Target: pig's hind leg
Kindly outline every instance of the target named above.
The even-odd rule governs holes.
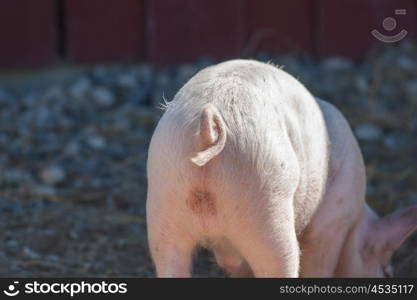
[[[253,214],[248,217],[235,228],[239,229],[231,236],[231,240],[247,262],[252,270],[255,277],[299,277],[299,269],[300,251],[296,235],[292,205],[292,201],[281,201],[280,207],[275,207],[274,214],[269,213],[263,214]]]
[[[191,277],[192,262],[193,252],[195,247],[195,243],[188,239],[185,239],[178,230],[167,230],[154,234],[149,237],[151,255],[156,268],[157,277]]]
[[[160,252],[153,255],[157,273],[157,276],[163,278],[171,277],[174,278],[180,278],[191,277],[191,272],[192,250],[189,248],[183,248],[180,246],[173,244],[166,244],[156,251]]]
[[[197,244],[196,240],[190,232],[189,226],[186,221],[187,219],[175,205],[176,201],[175,197],[169,197],[169,195],[164,195],[164,197],[156,197],[152,196],[148,197],[147,206],[147,225],[149,245],[151,255],[156,268],[157,277],[191,277],[192,263],[192,256]]]

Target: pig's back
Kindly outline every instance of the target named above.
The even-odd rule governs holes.
[[[218,202],[226,210],[237,206],[224,204],[236,202],[251,205],[254,212],[271,206],[271,202],[264,205],[262,201],[278,201],[279,197],[293,197],[297,233],[301,232],[309,222],[324,192],[327,174],[327,137],[322,114],[315,100],[305,88],[291,76],[271,65],[252,61],[236,60],[223,63],[203,70],[190,80],[178,93],[170,104],[162,120],[165,140],[161,146],[168,149],[173,161],[178,162],[172,172],[176,172],[187,189],[199,181],[212,186]],[[227,139],[224,151],[203,168],[194,167],[189,161],[189,157],[196,147],[195,138],[198,134],[198,120],[203,106],[208,103],[214,105],[220,113],[226,125]]]

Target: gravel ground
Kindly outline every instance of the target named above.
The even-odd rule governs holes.
[[[150,64],[79,67],[62,67],[48,71],[8,73],[0,75],[0,195],[0,277],[16,276],[150,276],[154,275],[147,248],[145,214],[146,177],[145,172],[148,143],[161,112],[157,107],[164,97],[169,100],[181,86],[200,69],[215,62],[207,57],[189,65],[177,66],[157,71]],[[377,212],[385,214],[397,208],[417,203],[417,46],[406,41],[400,47],[384,49],[373,52],[364,61],[355,62],[342,58],[330,58],[320,61],[309,57],[257,55],[258,60],[271,60],[298,78],[314,94],[333,103],[343,111],[357,135],[366,160],[368,179],[368,201]],[[397,276],[417,276],[417,235],[414,235],[397,253],[394,258]],[[204,250],[197,258],[195,273],[199,276],[224,276],[214,265],[210,254]]]

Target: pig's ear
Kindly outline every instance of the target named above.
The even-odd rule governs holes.
[[[412,206],[404,209],[399,210],[388,215],[384,217],[377,221],[376,225],[378,241],[377,243],[379,250],[386,252],[387,251],[393,251],[399,248],[404,241],[417,229],[417,204]]]

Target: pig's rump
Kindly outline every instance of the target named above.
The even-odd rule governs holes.
[[[327,136],[321,111],[313,98],[300,83],[274,66],[250,61],[231,61],[201,71],[184,86],[168,106],[153,135],[149,151],[148,164],[148,190],[147,211],[149,239],[153,256],[158,256],[163,243],[171,244],[171,253],[189,251],[197,244],[215,244],[223,240],[233,245],[234,250],[247,259],[252,268],[250,251],[242,240],[259,239],[259,243],[267,241],[278,249],[286,238],[292,239],[306,227],[323,194],[327,176]],[[264,265],[254,271],[259,274],[269,274]],[[170,256],[164,255],[166,263]],[[265,256],[270,255],[265,248]],[[291,253],[283,253],[289,257]]]

